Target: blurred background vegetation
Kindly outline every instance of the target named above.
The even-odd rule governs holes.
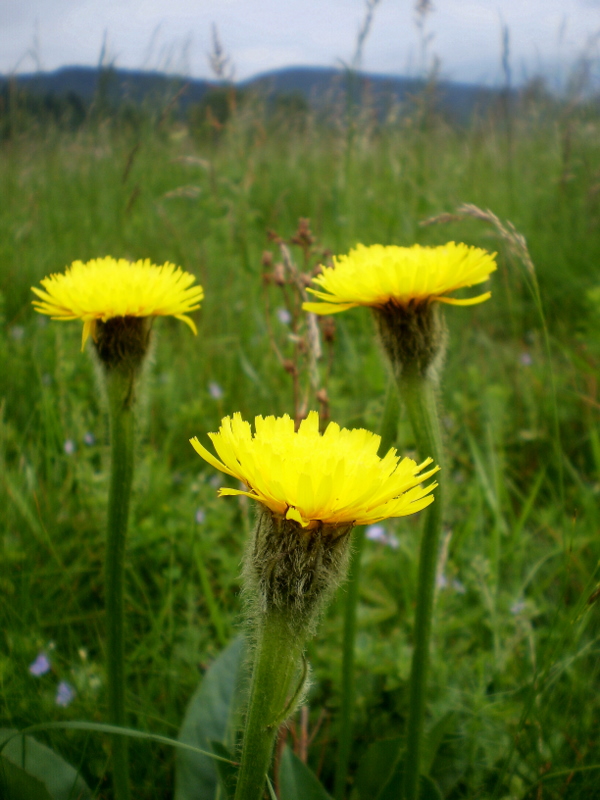
[[[598,607],[594,599],[600,550],[599,314],[588,293],[600,283],[600,105],[578,85],[560,99],[534,81],[521,92],[499,93],[466,117],[455,118],[437,104],[435,74],[407,101],[377,107],[369,90],[331,105],[326,114],[295,93],[273,97],[220,84],[182,112],[176,85],[158,102],[114,102],[107,90],[110,74],[88,102],[75,93],[46,96],[6,83],[0,96],[0,510],[2,557],[0,564],[0,725],[17,728],[54,719],[104,720],[102,575],[107,474],[107,421],[92,358],[80,352],[80,324],[50,322],[32,311],[30,286],[74,261],[106,255],[173,262],[196,275],[207,296],[196,316],[198,338],[173,319],[158,319],[139,430],[138,460],[127,553],[128,705],[134,727],[175,737],[190,696],[207,666],[240,626],[239,564],[253,513],[246,502],[215,499],[223,480],[198,459],[186,440],[217,429],[222,416],[240,410],[245,417],[294,411],[290,369],[273,352],[293,352],[285,294],[263,275],[281,260],[277,237],[287,241],[300,268],[313,267],[322,252],[343,253],[356,244],[439,244],[454,238],[499,252],[491,302],[469,309],[449,308],[450,348],[442,387],[450,489],[448,524],[439,572],[428,725],[439,734],[431,769],[446,798],[596,798],[600,730]],[[419,520],[390,521],[367,543],[359,609],[357,722],[353,769],[372,741],[402,736],[406,714]],[[327,393],[331,417],[345,426],[378,428],[387,378],[367,309],[340,315],[327,331],[333,354]],[[295,720],[292,740],[304,724],[315,730],[307,761],[331,787],[336,749],[343,588],[309,649],[314,671],[308,716]],[[468,202],[492,211],[526,236],[539,283],[544,315],[535,299],[531,274],[492,228],[473,218],[424,227],[420,222]],[[81,770],[99,797],[108,798],[107,753],[101,739],[70,731],[39,735]],[[135,796],[146,800],[172,797],[174,755],[167,747],[132,742]],[[309,218],[312,240],[304,249],[291,242],[301,218]],[[401,416],[397,444],[403,454],[413,447],[408,421]],[[41,652],[49,658],[52,670],[38,677],[28,669]],[[58,683],[65,680],[76,693],[68,705],[56,704]]]

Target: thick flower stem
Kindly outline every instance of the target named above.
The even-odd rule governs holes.
[[[271,609],[260,621],[254,649],[253,667],[241,762],[234,800],[258,800],[262,798],[266,777],[271,761],[275,737],[280,725],[294,709],[293,698],[302,680],[298,668],[302,651],[303,637],[291,626],[286,614]]]
[[[123,599],[125,546],[133,471],[134,429],[133,400],[133,374],[115,369],[106,372],[109,407],[111,443],[111,473],[109,497],[105,575],[106,633],[108,716],[109,723],[121,726],[126,725],[125,704],[125,692]],[[127,800],[131,797],[129,783],[129,771],[126,736],[113,736],[112,741],[112,767],[115,796],[118,800]]]
[[[409,709],[404,779],[404,800],[417,800],[419,793],[419,781],[426,700],[427,680],[438,552],[444,512],[443,491],[445,477],[442,470],[439,477],[439,485],[435,491],[435,501],[423,512],[424,520],[420,550],[414,631],[414,647],[411,671],[409,695]],[[419,455],[423,459],[429,456],[443,469],[444,461],[436,394],[437,387],[433,379],[409,372],[402,375],[399,381],[399,388],[411,421]]]

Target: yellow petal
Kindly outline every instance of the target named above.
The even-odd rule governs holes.
[[[438,301],[456,305],[470,305],[488,300],[489,293],[467,300],[448,298],[448,293],[484,282],[496,268],[495,254],[461,243],[449,242],[436,248],[416,245],[408,247],[373,245],[368,247],[359,244],[346,255],[334,256],[334,267],[326,267],[313,280],[313,286],[307,290],[324,303],[304,303],[305,310],[320,314],[333,314],[358,305],[376,307],[391,302],[404,307],[413,302]]]
[[[462,299],[443,296],[436,297],[435,299],[439,302],[459,306],[469,306],[481,303],[487,300],[491,297],[491,293],[489,291],[481,295],[471,298],[462,298]]]
[[[192,319],[184,315],[175,315],[175,318],[183,322],[188,325],[194,334],[197,335],[197,327]]]
[[[254,435],[248,423],[237,413],[223,419],[218,433],[209,435],[222,462],[200,445],[196,438],[190,440],[197,452],[214,467],[243,481],[249,489],[221,489],[219,495],[245,495],[260,502],[274,513],[295,521],[309,530],[320,524],[359,524],[414,513],[432,501],[432,491],[436,484],[423,485],[438,469],[428,458],[418,465],[411,459],[400,459],[393,447],[383,459],[376,454],[381,438],[364,429],[349,430],[331,422],[323,435],[319,432],[318,414],[312,411],[295,432],[293,420],[289,416],[256,418]]]
[[[302,306],[303,310],[319,315],[330,315],[342,312],[351,308],[353,308],[359,305],[358,303],[333,303],[319,302],[321,303],[304,302]]]
[[[201,445],[197,437],[194,437],[189,440],[195,450],[200,456],[214,467],[219,470],[234,477],[238,477],[238,476],[217,459],[205,448]]]
[[[82,342],[81,351],[83,352],[86,342],[91,334],[95,340],[95,335],[96,319],[91,319],[89,320],[85,320],[84,322],[82,334]]]
[[[285,515],[286,519],[290,519],[298,522],[301,526],[305,528],[309,526],[309,521],[304,519],[296,508],[290,507],[287,511]]]
[[[239,490],[226,487],[220,487],[218,491],[218,497],[227,496],[238,496],[243,495],[255,500],[257,499],[257,495],[250,491]]]
[[[112,318],[130,316],[138,317],[173,316],[187,324],[195,334],[196,326],[186,314],[199,308],[204,294],[201,286],[193,285],[195,277],[168,262],[160,266],[151,263],[149,259],[132,262],[107,256],[85,262],[75,261],[62,273],[49,275],[40,282],[44,288],[31,287],[33,292],[39,299],[32,301],[36,311],[58,319],[80,319],[84,321],[83,344],[94,331],[94,321],[100,320],[105,322]]]

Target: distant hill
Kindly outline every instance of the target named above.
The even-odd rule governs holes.
[[[421,95],[427,84],[423,79],[364,73],[351,73],[331,68],[293,67],[278,70],[256,76],[240,85],[268,93],[301,93],[312,106],[321,107],[338,99],[349,91],[358,102],[368,94],[378,108],[393,103],[406,103]],[[446,81],[436,81],[432,88],[437,108],[462,119],[469,116],[476,110],[485,110],[501,96],[503,90],[482,86]]]
[[[165,103],[177,96],[177,105],[184,112],[190,105],[202,101],[210,91],[219,88],[219,84],[205,80],[166,75],[161,73],[120,69],[116,68],[102,69],[87,67],[66,67],[55,71],[16,75],[11,79],[18,87],[30,93],[47,97],[76,95],[88,104],[100,94],[111,103]],[[269,72],[238,83],[237,87],[242,90],[250,90],[272,97],[284,94],[302,96],[312,107],[323,109],[341,100],[347,102],[348,95],[357,102],[368,96],[378,109],[382,110],[394,103],[407,103],[422,93],[426,83],[419,79],[361,73],[353,73],[331,68],[305,67],[292,67]],[[468,118],[477,110],[485,110],[501,96],[501,90],[487,87],[439,80],[432,89],[436,107],[458,119]],[[0,90],[6,91],[8,76],[0,77]]]
[[[89,104],[100,91],[105,92],[107,98],[114,102],[130,101],[137,103],[173,96],[174,92],[185,86],[184,105],[200,101],[210,89],[211,85],[208,81],[171,76],[156,72],[138,71],[112,68],[102,69],[91,67],[65,67],[53,72],[42,72],[16,75],[11,78],[18,87],[35,94],[63,96],[72,92]],[[9,80],[8,76],[0,76],[0,88]]]

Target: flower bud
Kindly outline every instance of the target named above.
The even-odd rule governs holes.
[[[336,525],[322,523],[309,530],[293,520],[285,519],[261,505],[253,537],[247,548],[244,565],[245,593],[248,598],[249,614],[259,619],[269,612],[279,612],[293,629],[306,635],[313,633],[322,609],[333,592],[346,577],[350,548],[351,523]]]

